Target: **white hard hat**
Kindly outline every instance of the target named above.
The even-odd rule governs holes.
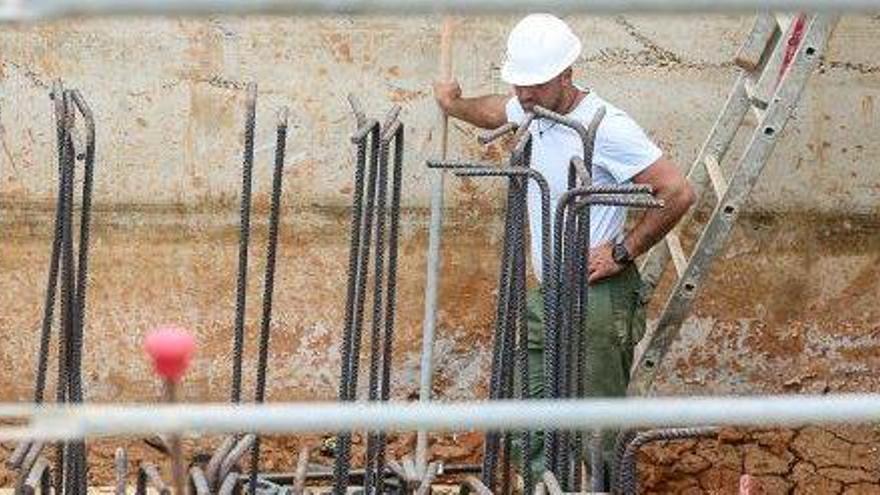
[[[501,70],[501,77],[507,83],[518,86],[528,86],[545,83],[558,75],[573,64],[581,53],[582,45],[580,40],[563,20],[549,14],[531,14],[522,19],[512,30],[508,36],[506,59]]]

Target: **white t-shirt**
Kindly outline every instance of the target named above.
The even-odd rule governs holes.
[[[621,184],[626,183],[662,156],[662,152],[647,136],[637,123],[624,112],[590,91],[567,117],[581,121],[586,128],[598,109],[604,106],[607,112],[597,131],[593,156],[592,185]],[[580,137],[573,129],[546,119],[536,119],[531,123],[532,145],[531,167],[546,177],[550,189],[551,213],[551,227],[559,198],[567,190],[569,162],[574,155],[583,158],[583,149]],[[618,240],[622,234],[626,218],[626,207],[596,205],[591,207],[591,247],[608,240]],[[528,189],[528,200],[532,261],[532,265],[539,280],[542,272],[541,259],[541,195],[538,187],[530,182]],[[519,123],[524,119],[525,113],[517,98],[513,97],[506,103],[506,113],[508,121]]]

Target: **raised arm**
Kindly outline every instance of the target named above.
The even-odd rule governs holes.
[[[495,94],[467,98],[463,97],[461,87],[457,81],[449,82],[434,82],[434,97],[443,111],[448,115],[484,129],[494,129],[503,125],[507,122],[505,106],[510,96]]]

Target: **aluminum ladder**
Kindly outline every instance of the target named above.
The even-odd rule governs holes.
[[[740,69],[738,77],[696,160],[691,165],[688,177],[699,199],[710,186],[716,198],[716,204],[707,223],[703,226],[690,256],[683,251],[678,228],[691,220],[691,214],[646,254],[641,270],[646,283],[647,297],[651,297],[669,261],[674,265],[676,280],[642,352],[636,356],[629,387],[629,395],[648,395],[660,364],[671,344],[677,337],[715,257],[720,254],[729,237],[739,213],[769,158],[779,137],[795,109],[810,75],[819,65],[838,17],[831,14],[784,14],[759,12],[747,39],[736,56],[735,63]],[[723,176],[721,164],[748,112],[753,112],[757,124],[729,179]]]

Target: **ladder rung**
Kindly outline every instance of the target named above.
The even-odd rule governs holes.
[[[756,119],[756,125],[760,125],[763,120],[767,103],[757,96],[756,83],[751,78],[745,78],[744,87],[751,111],[754,115]]]
[[[752,107],[756,107],[760,109],[766,108],[767,102],[763,97],[758,94],[758,84],[754,80],[750,78],[746,78],[744,85],[747,97],[750,102]]]
[[[776,21],[773,16],[766,12],[759,12],[756,18],[749,36],[740,48],[734,59],[734,63],[741,68],[749,72],[754,72],[758,67],[770,41],[776,29]]]
[[[717,120],[698,158],[705,161],[706,150],[726,150],[730,141],[715,143],[718,133],[738,127],[746,110],[747,96],[764,95],[770,106],[763,119],[761,128],[755,130],[751,140],[737,161],[736,177],[731,177],[728,187],[737,189],[735,194],[722,200],[701,232],[688,259],[682,249],[678,230],[666,235],[664,243],[653,248],[645,262],[645,279],[651,284],[660,279],[669,259],[673,261],[679,277],[657,318],[653,330],[648,336],[635,360],[627,395],[648,395],[658,371],[673,342],[680,337],[682,325],[691,310],[700,286],[708,274],[713,262],[733,234],[736,212],[744,204],[775,146],[775,139],[757,139],[763,136],[777,136],[789,121],[797,104],[803,97],[803,90],[810,74],[815,71],[820,62],[832,31],[837,22],[837,14],[821,13],[805,17],[802,38],[785,77],[779,77],[792,25],[777,40],[767,58],[761,77],[742,71],[728,101],[736,104],[736,118],[725,118],[728,106]],[[694,188],[700,193],[709,181],[700,176]],[[744,82],[751,78],[753,87],[746,93]],[[688,175],[698,170],[700,163],[694,162]],[[717,162],[725,156],[724,152],[716,151]],[[738,180],[745,177],[741,185]]]
[[[760,108],[756,105],[751,105],[750,108],[756,119],[756,125],[760,125],[763,120],[765,114],[765,110]]]
[[[717,158],[714,154],[708,153],[704,158],[703,162],[715,192],[716,196],[719,200],[726,192],[728,186],[720,168]]]
[[[677,234],[671,232],[666,235],[665,239],[671,255],[678,277],[682,277],[687,266],[687,259],[685,255],[679,238]]]
[[[797,14],[779,14],[774,17],[781,33],[775,43],[766,63],[762,69],[761,73],[751,85],[747,85],[747,91],[752,102],[761,109],[765,109],[776,91],[780,78],[780,74],[784,61],[789,39],[794,28],[794,22],[801,16]],[[756,112],[760,122],[764,116],[760,113]],[[793,66],[792,70],[799,70]]]

